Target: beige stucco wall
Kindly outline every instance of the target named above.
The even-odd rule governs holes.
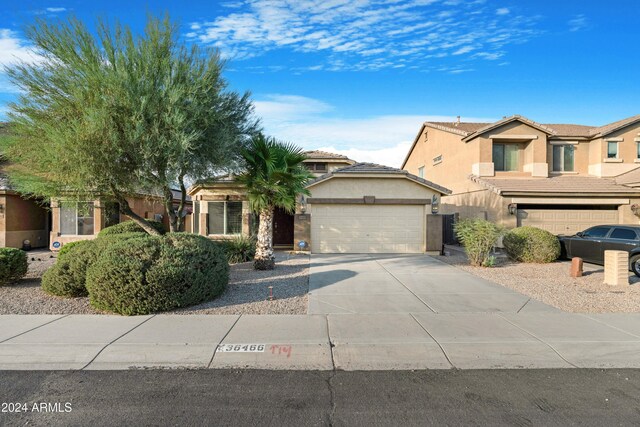
[[[251,213],[245,190],[243,186],[236,184],[218,183],[202,188],[202,187],[191,193],[195,213],[197,203],[200,215],[197,218],[194,214],[191,223],[191,228],[194,229],[194,221],[199,221],[198,230],[198,234],[206,236],[215,239],[230,239],[232,236],[227,235],[207,234],[206,225],[208,210],[208,202],[215,201],[223,201],[227,200],[234,201],[242,201],[242,235],[248,236],[250,233]]]
[[[567,140],[553,139],[549,141],[547,149],[547,159],[549,176],[568,175],[589,175],[589,169],[590,159],[592,155],[593,146],[590,141],[576,140]],[[553,146],[556,144],[561,144],[571,142],[574,148],[574,172],[561,172],[553,170]],[[554,144],[550,144],[553,140]]]
[[[478,188],[466,178],[472,173],[472,165],[479,162],[479,142],[475,140],[466,143],[461,140],[462,136],[429,127],[425,127],[418,138],[417,142],[406,163],[404,169],[417,176],[418,170],[422,165],[426,168],[424,178],[433,182],[444,186],[455,192],[462,192]],[[438,156],[442,156],[442,161],[434,165],[432,160]]]
[[[503,197],[490,190],[482,190],[443,197],[441,212],[444,214],[459,214],[460,219],[473,218],[482,218],[496,223],[508,228],[513,228],[517,226],[517,221],[516,216],[508,214],[508,206],[512,199]]]
[[[547,154],[547,137],[546,133],[528,125],[520,122],[514,121],[488,131],[477,138],[480,145],[480,152],[479,163],[493,163],[493,143],[518,143],[520,147],[519,160],[520,163],[518,172],[497,172],[496,176],[500,175],[509,176],[539,176],[543,177],[548,175]],[[489,137],[494,135],[507,136],[511,135],[515,138],[519,136],[530,135],[536,137],[529,140],[516,139],[493,139]]]
[[[467,179],[470,174],[474,174],[482,176],[515,177],[547,176],[550,167],[547,156],[547,136],[544,132],[525,124],[518,122],[511,122],[487,132],[481,136],[466,142],[462,141],[463,136],[433,128],[425,127],[419,136],[418,140],[405,165],[404,169],[417,175],[420,167],[425,166],[425,178],[451,189],[453,194],[464,193],[481,190],[480,186]],[[519,144],[521,149],[519,157],[519,172],[495,172],[493,166],[493,142],[498,143],[506,143],[515,142]],[[538,138],[529,140],[507,139],[490,139],[491,135],[511,135],[515,137],[525,135],[532,135]],[[442,160],[439,164],[434,164],[433,159],[441,154]]]
[[[9,247],[22,248],[24,240],[29,240],[33,248],[47,247],[48,243],[48,213],[45,207],[42,206],[33,200],[24,199],[16,194],[8,194],[4,195],[0,195],[0,202],[4,207],[4,214],[0,214],[0,247]]]
[[[104,205],[101,200],[94,200],[94,235],[60,235],[60,209],[58,201],[52,201],[51,206],[51,218],[50,249],[57,250],[60,248],[53,248],[54,241],[63,245],[75,241],[93,239],[105,226]],[[130,206],[135,213],[145,218],[153,220],[156,214],[163,215],[163,222],[167,230],[169,226],[168,218],[162,202],[159,198],[143,197],[128,197],[127,200]],[[125,215],[120,214],[120,223],[131,219]]]
[[[634,169],[640,167],[640,162],[637,161],[637,149],[636,145],[640,136],[640,122],[623,128],[604,137],[590,141],[593,146],[590,155],[590,165],[589,170],[592,175],[604,177],[616,176]],[[611,139],[622,139],[622,141],[618,141],[618,159],[614,160],[607,159],[607,141]]]
[[[430,199],[436,192],[424,186],[411,181],[401,176],[399,178],[391,177],[380,178],[372,177],[343,177],[337,176],[312,186],[309,188],[312,198],[361,198],[364,196],[374,196],[378,198],[400,199],[404,198],[409,199]]]

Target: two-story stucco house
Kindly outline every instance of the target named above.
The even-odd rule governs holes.
[[[493,123],[445,122],[425,122],[421,127],[401,167],[413,174],[436,182],[452,190],[452,194],[443,198],[441,212],[446,213],[457,213],[462,217],[483,217],[509,227],[531,225],[546,229],[556,234],[571,234],[597,224],[625,223],[638,224],[636,204],[640,203],[640,115],[598,127],[569,124],[541,124],[516,114]]]

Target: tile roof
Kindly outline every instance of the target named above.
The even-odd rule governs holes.
[[[310,159],[330,159],[351,160],[347,156],[329,152],[318,150],[310,150],[303,153]]]
[[[545,124],[543,125],[553,130],[553,136],[566,136],[585,137],[589,137],[591,132],[595,127],[585,125],[571,124]]]
[[[631,186],[640,185],[640,167],[615,177],[616,183],[623,185],[627,185]]]
[[[498,194],[519,193],[548,193],[549,195],[560,194],[591,194],[595,193],[618,194],[638,193],[637,189],[632,188],[619,184],[613,179],[584,176],[558,176],[546,178],[482,178],[471,174],[469,178],[473,181],[490,189]]]
[[[496,127],[505,122],[517,119],[530,124],[538,126],[546,130],[553,136],[584,137],[589,138],[603,136],[640,120],[640,115],[630,117],[608,124],[599,127],[586,125],[558,123],[550,124],[545,124],[537,123],[517,114],[492,123],[464,122],[426,122],[425,125],[459,134],[465,136],[483,132],[489,129]]]
[[[604,136],[614,131],[627,126],[637,121],[640,121],[640,115],[636,115],[614,122],[592,129],[591,134],[592,137]]]
[[[448,130],[464,134],[465,136],[478,130],[484,127],[489,125],[490,123],[464,122],[457,123],[455,122],[426,122],[425,125],[435,125],[432,127],[440,128],[444,130]]]
[[[451,190],[437,184],[414,175],[404,170],[387,166],[371,163],[356,163],[356,164],[338,169],[318,177],[307,184],[307,186],[323,181],[338,174],[376,174],[397,175],[401,175],[438,191],[443,194],[451,194]]]

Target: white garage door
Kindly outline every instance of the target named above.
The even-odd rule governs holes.
[[[551,209],[518,209],[518,226],[532,226],[544,229],[556,235],[562,234],[567,235],[571,235],[596,225],[609,224],[618,224],[618,210],[573,210]]]
[[[317,253],[420,253],[424,251],[425,225],[425,211],[423,205],[338,205],[314,204],[312,208],[311,221],[311,240],[312,252]]]

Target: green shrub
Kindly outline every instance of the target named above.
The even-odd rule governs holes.
[[[145,232],[143,228],[134,222],[130,220],[106,228],[102,230],[98,233],[98,236],[104,236],[118,234],[141,232]],[[162,234],[164,234],[166,231],[162,222],[155,221],[151,220],[147,220],[151,226]]]
[[[80,241],[76,241],[67,243],[62,246],[58,252],[58,258],[59,258],[63,256],[68,252],[75,246],[80,245],[85,241],[81,240]]]
[[[225,252],[228,262],[231,264],[246,262],[253,260],[256,248],[256,239],[248,236],[241,235],[231,239],[218,241]]]
[[[217,244],[202,236],[192,234],[173,233],[163,236],[149,236],[145,238],[136,238],[108,246],[87,272],[87,285],[91,305],[95,308],[127,315],[148,314],[196,304],[213,299],[223,292],[228,282],[229,267],[223,249]]]
[[[489,266],[492,262],[490,256],[491,250],[495,245],[497,240],[503,233],[503,228],[491,222],[481,219],[464,219],[457,222],[454,229],[460,243],[464,246],[471,265],[476,266]]]
[[[513,229],[506,234],[503,239],[503,244],[507,253],[511,259],[522,262],[535,263],[547,263],[555,261],[560,255],[561,250],[561,246],[557,237],[548,231],[534,227],[526,226]]]
[[[86,274],[89,267],[96,262],[98,256],[111,245],[129,240],[150,237],[146,232],[105,235],[92,240],[86,240],[65,244],[66,251],[59,253],[56,264],[44,273],[41,285],[43,290],[50,294],[63,297],[79,297],[88,295],[86,287]]]
[[[43,275],[41,285],[43,290],[50,294],[63,297],[78,297],[87,295],[85,284],[86,271],[89,265],[93,263],[97,259],[98,253],[97,245],[95,240],[86,240],[67,244],[62,247],[67,249],[59,254],[55,265],[46,271]]]
[[[0,286],[14,282],[24,277],[28,269],[27,253],[19,249],[11,248],[0,248]]]

